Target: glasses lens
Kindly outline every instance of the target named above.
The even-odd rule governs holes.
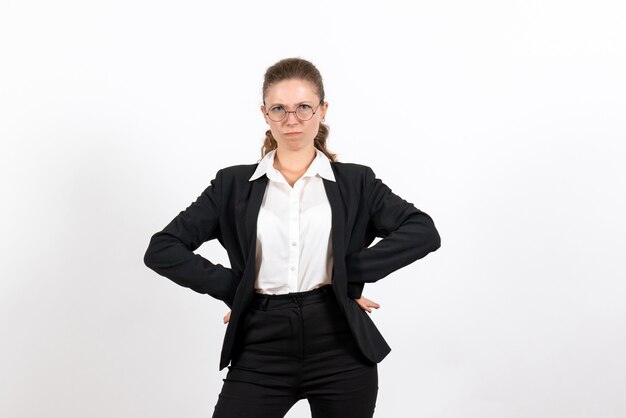
[[[283,120],[285,116],[285,109],[279,106],[275,106],[270,109],[268,113],[268,117],[272,120],[277,122]]]
[[[311,119],[313,115],[313,109],[308,105],[301,105],[297,107],[296,113],[297,117],[301,120],[305,121]]]

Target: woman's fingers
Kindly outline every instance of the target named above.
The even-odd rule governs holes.
[[[224,324],[228,323],[230,319],[230,316],[232,311],[230,311],[224,316],[223,321],[224,319]]]
[[[371,313],[371,309],[369,308],[374,308],[379,309],[380,305],[377,303],[364,297],[360,297],[362,298],[354,299],[361,308],[369,313]]]

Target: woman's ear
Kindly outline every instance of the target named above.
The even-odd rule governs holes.
[[[269,122],[266,114],[266,110],[264,105],[262,105],[261,104],[260,109],[267,124],[269,125]]]

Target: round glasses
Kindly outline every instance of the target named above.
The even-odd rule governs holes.
[[[323,98],[314,110],[310,105],[304,103],[299,105],[295,111],[286,111],[282,105],[276,105],[270,108],[266,114],[271,120],[275,122],[279,122],[283,120],[290,113],[294,113],[297,119],[301,121],[307,121],[311,119],[316,112],[319,107],[323,102]]]

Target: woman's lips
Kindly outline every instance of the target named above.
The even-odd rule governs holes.
[[[293,136],[301,134],[301,132],[292,132],[290,133],[286,133],[286,135],[291,136]]]

